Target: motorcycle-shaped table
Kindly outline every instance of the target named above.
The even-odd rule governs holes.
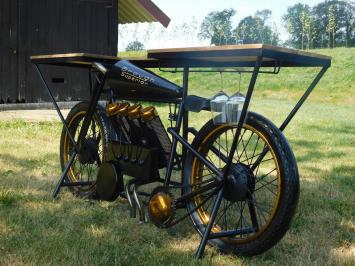
[[[127,198],[133,218],[138,208],[140,221],[146,221],[147,216],[142,198],[148,197],[147,203],[150,220],[160,228],[172,227],[185,218],[190,216],[194,227],[202,237],[196,256],[201,258],[207,242],[222,251],[248,256],[257,255],[273,247],[283,236],[289,228],[297,206],[299,194],[299,175],[294,155],[282,131],[284,130],[331,64],[331,57],[260,44],[250,45],[220,46],[193,48],[149,50],[146,58],[134,58],[128,59],[88,54],[41,55],[31,57],[44,86],[48,91],[63,125],[60,143],[60,161],[63,172],[53,194],[55,198],[62,187],[68,186],[77,196],[112,201],[119,196]],[[319,67],[320,71],[280,127],[275,126],[269,119],[248,110],[258,74],[278,74],[281,67]],[[72,66],[89,69],[91,98],[89,102],[81,102],[74,106],[65,120],[39,65]],[[221,93],[210,99],[188,94],[189,72],[218,72],[222,71],[247,72],[252,74],[245,98],[240,93],[231,98]],[[213,111],[215,117],[204,124],[200,130],[189,127],[189,112]],[[169,119],[172,125],[166,130],[154,106],[142,106],[143,102],[162,102],[170,105]],[[183,82],[182,88],[149,70],[150,67],[175,73],[182,72]],[[140,187],[155,182],[162,182],[150,192],[143,192]],[[172,181],[173,170],[180,171],[180,182]],[[104,95],[108,99],[104,106],[98,102]],[[187,209],[183,216],[177,209]],[[123,175],[131,177],[128,181],[124,181]]]

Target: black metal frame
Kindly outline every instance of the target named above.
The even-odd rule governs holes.
[[[232,161],[246,116],[257,79],[259,73],[270,73],[277,74],[279,69],[270,72],[260,71],[263,60],[263,55],[259,55],[252,71],[252,75],[247,92],[245,101],[232,145],[224,172],[222,172],[218,169],[190,145],[187,140],[188,133],[190,132],[188,125],[188,112],[184,107],[184,102],[188,94],[189,73],[194,71],[187,66],[183,67],[183,93],[175,127],[168,129],[172,136],[172,147],[164,182],[165,187],[172,184],[171,178],[176,150],[179,141],[182,145],[182,162],[184,163],[188,150],[206,165],[209,169],[215,173],[219,181],[223,182],[226,178],[232,163]],[[66,177],[75,157],[80,151],[82,145],[82,141],[88,129],[89,125],[98,103],[100,96],[103,91],[106,75],[103,74],[92,91],[90,102],[89,109],[85,116],[82,128],[79,134],[78,142],[76,143],[46,81],[39,67],[39,63],[35,63],[36,69],[44,86],[48,92],[55,108],[70,138],[74,145],[74,150],[57,184],[52,196],[56,198],[62,186],[81,186],[88,185],[88,182],[79,182],[71,183],[66,181]],[[221,186],[214,203],[210,218],[202,237],[200,244],[196,253],[196,258],[201,258],[204,252],[205,247],[209,239],[231,236],[236,234],[235,230],[211,234],[211,229],[213,225],[223,196],[224,186]],[[281,125],[280,130],[284,130],[327,70],[330,65],[323,65],[320,71],[303,95]],[[263,154],[261,154],[256,164],[262,160]],[[88,68],[91,74],[92,68]],[[90,84],[92,78],[90,73]],[[183,177],[183,167],[182,172]]]

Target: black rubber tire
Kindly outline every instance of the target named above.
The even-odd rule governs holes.
[[[94,115],[93,118],[96,121],[100,131],[103,136],[102,141],[103,157],[106,151],[107,145],[111,140],[115,138],[111,123],[105,113],[104,108],[99,105],[98,106]],[[85,114],[89,107],[89,102],[78,102],[70,111],[66,119],[66,123],[74,136],[77,128],[73,119],[74,119],[80,114],[83,120],[83,114]],[[73,194],[79,197],[86,198],[96,198],[96,182],[92,186],[80,188],[81,187],[69,187]],[[62,171],[64,171],[66,164],[65,144],[67,138],[68,138],[66,130],[64,126],[63,127],[60,140],[60,162]],[[75,181],[70,178],[70,175],[67,174],[66,181]]]
[[[261,233],[261,235],[247,243],[228,243],[220,239],[214,239],[207,241],[210,245],[214,246],[223,252],[232,253],[242,256],[254,256],[260,254],[273,247],[285,234],[291,225],[291,221],[296,211],[299,197],[299,176],[296,161],[293,153],[286,139],[282,133],[272,122],[260,115],[255,113],[249,112],[246,121],[247,124],[255,128],[264,135],[269,142],[277,158],[280,167],[281,185],[280,200],[275,214],[266,230]],[[211,120],[203,126],[196,136],[192,144],[195,149],[198,149],[205,137],[217,127]],[[191,184],[192,161],[194,157],[190,152],[186,159],[184,174],[184,182],[186,188]],[[194,227],[201,236],[205,230],[205,225],[201,219],[197,212],[193,212],[190,216]],[[187,205],[188,211],[192,211],[197,204],[190,200]],[[187,189],[186,193],[192,189]]]

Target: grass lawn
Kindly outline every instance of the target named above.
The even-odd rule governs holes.
[[[298,113],[285,132],[297,159],[300,174],[301,192],[298,211],[290,230],[278,245],[262,255],[250,259],[221,254],[213,248],[207,248],[204,259],[199,262],[193,258],[200,239],[188,219],[170,230],[160,230],[151,224],[138,224],[138,220],[129,218],[128,204],[123,199],[112,203],[91,201],[75,198],[65,188],[56,201],[51,198],[51,193],[60,174],[59,163],[59,140],[61,125],[57,122],[0,121],[0,265],[135,265],[284,265],[355,265],[355,120],[354,71],[350,64],[345,77],[341,71],[331,69],[311,98]],[[285,88],[276,82],[276,77],[262,78],[258,83],[255,98],[251,104],[251,109],[265,115],[278,125],[295,103],[304,84],[303,77],[310,78],[312,73],[299,76],[300,81],[287,70],[280,77]],[[221,87],[221,82],[206,76],[193,81],[191,92],[196,92],[206,86],[206,90],[199,94],[210,95]],[[209,113],[191,114],[191,120],[198,129],[209,117]],[[350,54],[340,49],[335,53],[340,53],[349,59],[354,58],[354,49],[349,49]],[[231,90],[234,83],[226,77],[225,90]],[[158,112],[165,118],[168,109],[161,105]],[[335,63],[341,61],[340,57],[336,57]]]
[[[59,174],[58,159],[60,124],[55,122],[29,123],[21,121],[0,122],[0,243],[0,264],[91,264],[95,265],[120,264],[201,264],[193,259],[194,252],[199,242],[199,238],[188,221],[168,230],[159,230],[151,224],[139,225],[137,220],[129,218],[128,204],[122,200],[113,203],[86,201],[74,197],[68,192],[62,193],[59,200],[53,200],[50,195]],[[285,132],[297,157],[301,178],[301,194],[298,212],[291,229],[284,239],[274,248],[263,255],[250,259],[246,259],[220,254],[210,247],[202,263],[207,264],[217,264],[244,263],[249,265],[269,263],[274,264],[286,263],[293,264],[351,264],[355,258],[354,232],[355,228],[355,183],[354,179],[355,167],[355,108],[351,106],[338,106],[327,104],[312,103],[306,105]],[[283,115],[291,106],[283,101],[269,100],[259,100],[253,104],[253,109],[272,117],[279,123]],[[204,119],[194,119],[197,127]]]

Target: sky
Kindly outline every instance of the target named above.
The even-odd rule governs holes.
[[[273,12],[271,22],[276,24],[282,40],[286,40],[289,36],[283,26],[281,19],[286,12],[288,7],[297,3],[309,4],[309,6],[313,6],[325,0],[250,0],[246,1],[238,0],[152,0],[156,5],[168,15],[171,19],[170,25],[164,32],[168,32],[173,30],[174,26],[179,25],[185,22],[191,24],[193,17],[199,25],[205,16],[212,11],[220,11],[227,8],[232,8],[236,10],[236,14],[233,19],[233,27],[236,27],[239,21],[246,16],[253,15],[258,10],[269,9]],[[178,42],[163,41],[159,41],[158,38],[152,38],[152,40],[146,41],[146,48],[160,48],[173,47],[190,46],[207,45],[206,41],[196,40],[188,42],[184,41]],[[119,41],[118,47],[121,52],[132,37],[127,34],[125,40]],[[131,25],[129,27],[141,30],[143,34],[146,26],[145,24]]]

